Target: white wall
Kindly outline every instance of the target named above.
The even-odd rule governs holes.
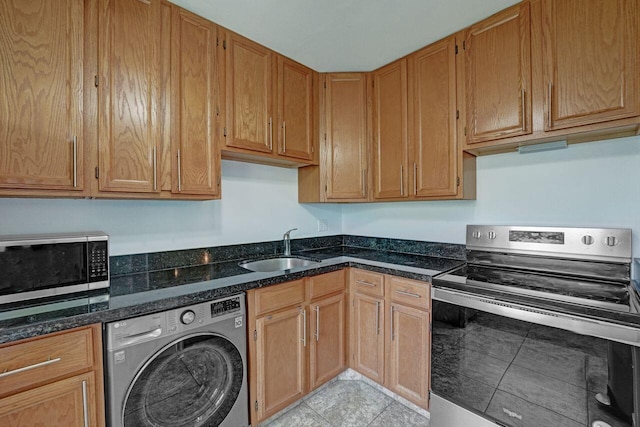
[[[477,223],[515,225],[552,225],[632,228],[634,236],[633,249],[635,257],[640,257],[640,136],[628,138],[572,145],[563,150],[524,154],[512,153],[479,157],[477,161],[477,200],[469,201],[384,203],[365,205],[350,205],[343,208],[343,231],[347,234],[464,243],[466,224]]]
[[[111,238],[111,255],[117,255],[264,241],[281,239],[287,229],[298,227],[298,231],[292,233],[293,238],[341,234],[341,207],[334,205],[302,205],[297,203],[297,170],[226,161],[222,161],[222,200],[210,201],[164,201],[33,199],[0,199],[0,235],[55,232],[100,230],[109,234]],[[325,232],[317,232],[317,219],[326,219],[330,228]]]

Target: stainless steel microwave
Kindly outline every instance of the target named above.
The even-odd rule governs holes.
[[[109,287],[109,264],[108,235],[102,232],[52,234],[46,235],[0,236],[0,304],[17,303],[24,301],[82,292]]]

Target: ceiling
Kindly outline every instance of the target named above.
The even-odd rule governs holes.
[[[468,26],[498,11],[518,2],[517,0],[170,0],[181,6],[268,47],[320,72],[357,71],[370,71]]]

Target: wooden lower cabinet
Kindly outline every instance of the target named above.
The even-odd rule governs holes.
[[[350,350],[351,354],[350,365],[353,369],[377,382],[402,397],[425,409],[429,409],[430,363],[431,337],[430,332],[430,283],[423,282],[377,273],[352,269],[350,276],[350,287],[352,298]],[[381,289],[362,286],[363,278],[366,274],[369,282],[381,283],[385,286]]]
[[[87,402],[95,399],[95,381],[93,373],[87,373],[62,380],[21,393],[16,394],[0,400],[0,425],[8,427],[29,426],[45,426],[76,427],[93,426],[97,425],[95,407]]]
[[[387,353],[388,365],[387,387],[401,396],[422,407],[428,407],[429,398],[430,354],[429,312],[400,304],[392,303],[390,309],[390,322]]]
[[[379,383],[384,384],[384,362],[385,358],[384,351],[384,300],[366,295],[355,293],[352,311],[353,331],[352,340],[352,349],[353,353],[352,358],[353,368],[364,375]]]
[[[306,329],[306,315],[302,307],[294,307],[273,315],[269,314],[256,320],[257,337],[256,342],[256,365],[258,412],[258,417],[262,419],[294,402],[304,395],[306,388],[306,345],[305,341]]]
[[[247,296],[249,327],[249,383],[251,424],[255,425],[286,407],[344,370],[346,365],[346,341],[345,274],[343,270],[248,291]]]
[[[311,337],[309,338],[310,352],[310,388],[314,389],[331,379],[344,370],[345,366],[346,324],[345,297],[344,292],[336,295],[313,302],[310,307],[311,311],[310,322]]]
[[[94,325],[6,344],[0,346],[0,371],[4,373],[0,381],[0,425],[10,427],[42,426],[53,427],[65,427],[104,426],[104,400],[102,366],[101,325]]]

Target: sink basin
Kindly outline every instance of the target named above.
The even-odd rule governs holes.
[[[315,261],[291,257],[277,257],[279,258],[274,258],[252,261],[246,261],[239,264],[240,267],[256,272],[266,272],[281,271],[313,265],[319,262]]]

